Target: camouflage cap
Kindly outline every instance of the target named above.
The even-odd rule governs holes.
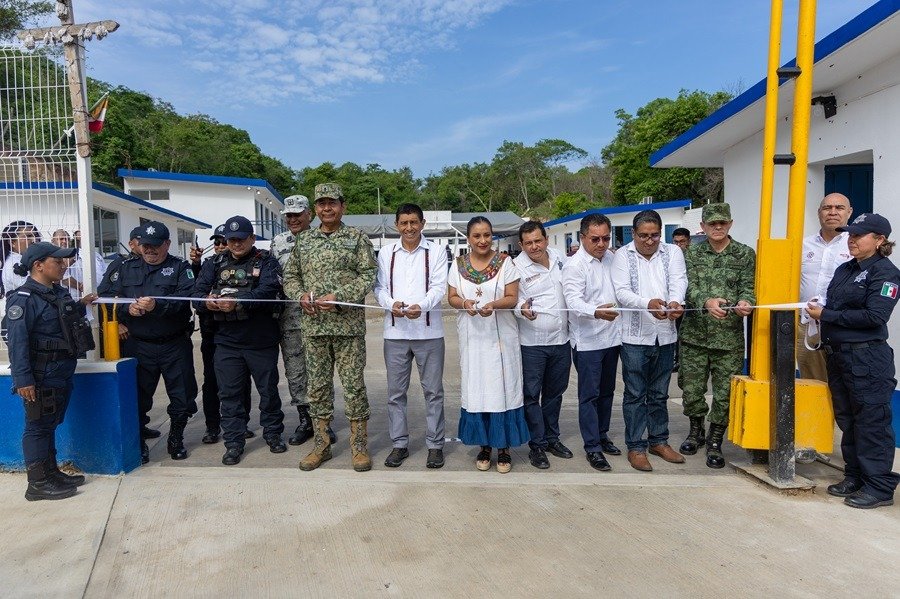
[[[705,205],[702,210],[702,221],[705,223],[721,221],[731,221],[732,218],[729,204],[724,202],[718,202]]]
[[[284,199],[284,207],[281,211],[281,215],[288,214],[299,214],[305,211],[309,210],[309,199],[303,195],[292,195]]]
[[[323,183],[315,186],[315,201],[325,198],[335,199],[343,201],[344,199],[343,193],[340,185],[333,183]]]

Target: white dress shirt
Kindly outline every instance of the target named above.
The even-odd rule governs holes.
[[[661,243],[655,253],[648,259],[640,254],[632,241],[617,252],[613,260],[612,277],[618,303],[623,307],[630,308],[646,309],[651,299],[662,299],[667,306],[670,302],[684,304],[687,281],[685,261],[682,250],[676,245]],[[658,320],[649,311],[622,313],[622,342],[637,345],[666,345],[677,342],[677,333],[674,320]]]
[[[412,251],[405,250],[401,240],[383,247],[378,253],[378,270],[374,293],[379,304],[389,310],[398,301],[410,306],[417,304],[423,309],[420,318],[414,319],[393,317],[389,311],[385,312],[384,327],[384,338],[411,340],[443,338],[444,334],[441,312],[432,310],[440,307],[447,288],[447,261],[445,249],[422,236],[419,245]],[[428,255],[428,268],[425,261],[426,248]],[[426,286],[426,269],[429,273]]]
[[[22,255],[14,251],[10,251],[4,262],[2,270],[2,280],[4,295],[10,295],[8,294],[25,283],[27,277],[15,274],[13,270],[14,265],[19,263],[22,259]]]
[[[562,269],[565,261],[557,250],[551,248],[547,250],[549,257],[549,269],[540,264],[533,262],[526,252],[522,251],[513,261],[520,274],[519,297],[514,314],[520,318],[519,324],[520,346],[540,346],[561,345],[569,342],[568,318],[562,284]],[[521,314],[521,305],[530,298],[532,302],[532,309],[537,315],[536,320],[529,320]]]
[[[594,318],[594,314],[598,306],[605,304],[615,304],[616,300],[611,277],[613,254],[607,251],[601,260],[594,258],[582,246],[567,262],[563,267],[562,278],[565,300],[569,310],[568,314],[570,342],[577,351],[593,351],[617,346],[621,344],[621,315],[612,321]]]
[[[834,237],[830,242],[826,242],[819,233],[804,238],[803,245],[800,291],[800,301],[807,302],[814,297],[819,297],[821,305],[825,305],[826,291],[837,267],[851,259],[848,244],[849,233],[843,232]]]

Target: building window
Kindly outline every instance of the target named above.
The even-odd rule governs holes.
[[[146,201],[165,201],[170,199],[170,189],[156,189],[154,190],[131,190],[130,195]]]
[[[192,231],[188,231],[178,228],[178,245],[189,245],[193,244],[195,240],[194,237],[195,237]]]
[[[119,247],[119,213],[94,206],[93,211],[94,225],[94,247],[98,249],[102,256],[106,256],[118,253]]]

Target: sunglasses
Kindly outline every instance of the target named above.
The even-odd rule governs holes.
[[[606,243],[610,242],[612,236],[607,235],[605,236],[598,236],[586,237],[591,243],[596,244],[602,241]]]
[[[223,246],[227,245],[227,242],[223,239],[215,239],[213,243],[214,246]]]

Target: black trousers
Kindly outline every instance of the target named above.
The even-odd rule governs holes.
[[[223,345],[217,346],[215,352],[215,370],[218,383],[221,408],[221,423],[226,448],[238,447],[242,448],[245,443],[244,435],[249,417],[248,411],[245,406],[249,401],[249,382],[252,377],[260,397],[260,422],[263,428],[263,436],[279,435],[284,431],[282,406],[277,387],[279,378],[277,365],[279,352],[277,343],[271,347],[256,349],[237,348]]]
[[[63,421],[72,391],[71,384],[63,389],[59,389],[59,394],[55,402],[55,412],[51,414],[46,414],[35,420],[29,421],[26,417],[22,440],[23,455],[26,466],[43,462],[49,458],[56,459],[55,433],[57,428]]]
[[[137,369],[138,402],[140,425],[149,424],[148,414],[152,407],[154,393],[162,376],[169,399],[167,411],[172,421],[185,421],[197,411],[195,399],[198,393],[193,362],[193,350],[190,338],[185,335],[174,340],[158,343],[133,338],[130,344],[138,363]]]
[[[203,367],[202,404],[206,427],[208,431],[216,432],[220,431],[221,423],[221,417],[219,393],[219,388],[215,370],[215,354],[216,346],[214,341],[215,331],[205,332],[201,331],[201,352]],[[244,394],[244,410],[247,415],[247,421],[249,421],[249,414],[251,409],[250,382],[249,376],[246,381],[246,390]]]
[[[863,348],[835,350],[826,357],[829,387],[831,392],[835,419],[843,434],[841,444],[846,477],[863,483],[863,492],[882,500],[892,499],[900,478],[892,469],[895,452],[895,437],[892,425],[891,397],[896,386],[893,351],[885,342]]]

